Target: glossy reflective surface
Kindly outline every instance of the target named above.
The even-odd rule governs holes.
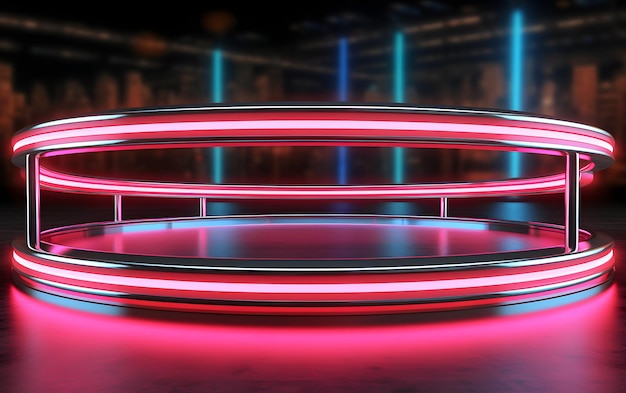
[[[178,227],[168,227],[163,223],[145,224],[123,227],[117,232],[100,231],[93,233],[78,231],[44,237],[42,241],[51,243],[51,251],[62,254],[64,248],[130,254],[181,257],[189,257],[305,259],[379,258],[425,256],[483,254],[559,247],[563,247],[563,233],[537,230],[527,233],[514,233],[502,230],[488,230],[487,223],[467,221],[405,220],[399,218],[391,220],[371,220],[351,218],[335,219],[338,223],[314,223],[325,219],[291,218],[292,223],[263,223],[264,219],[260,218],[257,223],[239,224],[237,219],[229,219],[212,222],[186,223],[180,220]]]

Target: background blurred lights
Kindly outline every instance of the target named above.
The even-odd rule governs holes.
[[[166,54],[168,49],[167,46],[167,42],[161,37],[155,33],[151,32],[141,32],[133,37],[131,41],[131,45],[135,53],[143,57],[148,57],[153,58],[160,57]]]
[[[232,29],[236,24],[236,18],[231,12],[223,10],[217,10],[206,13],[202,18],[202,24],[205,30],[215,34],[222,34],[226,33]]]

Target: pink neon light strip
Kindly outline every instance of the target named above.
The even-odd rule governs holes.
[[[319,314],[334,314],[339,313],[343,315],[368,313],[408,311],[431,311],[457,309],[472,307],[483,305],[510,304],[524,301],[537,300],[568,294],[594,287],[606,281],[608,277],[608,272],[594,278],[587,276],[585,281],[576,280],[562,282],[563,287],[543,291],[536,293],[513,294],[504,298],[500,296],[487,298],[437,302],[403,304],[349,305],[312,306],[308,305],[272,308],[271,314],[300,314],[304,313]],[[21,277],[30,287],[72,298],[109,304],[183,311],[211,311],[252,314],[268,314],[268,305],[226,305],[199,303],[185,303],[177,302],[169,303],[165,301],[128,298],[116,298],[109,296],[84,292],[93,290],[84,287],[60,288],[38,280],[34,281],[26,277]],[[537,289],[533,287],[533,292]]]
[[[435,184],[391,186],[387,185],[375,186],[266,186],[187,184],[148,182],[118,181],[69,175],[42,168],[40,178],[42,186],[53,188],[62,188],[76,191],[107,192],[113,194],[145,194],[203,196],[209,195],[235,197],[265,197],[269,196],[276,197],[320,196],[337,197],[383,197],[404,196],[408,197],[427,196],[481,194],[488,194],[518,192],[558,191],[563,189],[565,184],[563,175],[548,176],[534,179],[517,179],[479,184],[447,184],[441,185]],[[584,173],[581,180],[582,186],[591,183],[593,174]]]
[[[441,133],[443,137],[447,133],[454,133],[470,139],[473,134],[481,135],[494,135],[501,139],[503,135],[513,137],[509,142],[534,145],[547,138],[552,145],[557,141],[566,141],[586,145],[594,150],[598,148],[612,153],[614,149],[613,145],[605,140],[590,136],[561,131],[541,130],[535,128],[454,123],[407,121],[351,120],[242,120],[238,121],[198,121],[144,124],[132,124],[82,128],[78,129],[55,131],[27,136],[16,140],[13,146],[13,152],[41,143],[46,143],[40,148],[60,143],[70,143],[74,139],[96,141],[98,137],[117,137],[124,135],[128,138],[138,138],[145,133],[161,133],[163,137],[174,137],[176,133],[191,132],[183,137],[203,136],[209,131],[232,131],[227,134],[216,133],[212,136],[239,136],[234,131],[258,131],[245,133],[249,137],[276,136],[274,130],[291,130],[289,136],[296,137],[331,135],[337,130],[349,130],[356,131],[352,137],[366,136],[371,138],[371,133],[365,133],[361,131],[401,131],[398,135],[380,132],[377,136],[413,137],[418,136],[404,131],[420,132],[425,131]],[[575,148],[581,146],[562,144],[562,148]],[[487,139],[484,137],[474,137],[473,139],[480,140]],[[301,132],[314,129],[315,133]]]
[[[13,256],[15,263],[33,271],[53,276],[69,279],[100,284],[110,284],[123,286],[186,291],[194,291],[238,293],[293,294],[343,294],[426,291],[471,288],[531,282],[539,280],[552,279],[590,271],[604,265],[608,268],[613,258],[614,253],[611,249],[607,254],[594,260],[576,265],[536,272],[531,272],[489,277],[451,279],[432,281],[371,283],[337,284],[307,284],[204,282],[171,280],[120,276],[105,274],[97,274],[57,268],[45,265],[23,258],[14,251]]]

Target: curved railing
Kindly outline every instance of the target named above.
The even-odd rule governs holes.
[[[58,253],[49,240],[51,236],[77,230],[77,226],[46,231],[47,241],[43,241],[40,226],[40,190],[114,196],[114,222],[87,225],[105,232],[137,227],[142,223],[123,221],[122,198],[128,196],[199,198],[198,222],[207,224],[206,202],[212,199],[393,199],[438,198],[440,202],[439,220],[452,221],[448,214],[448,199],[554,193],[564,192],[564,226],[550,227],[549,231],[562,231],[563,243],[561,250],[529,255],[514,253],[494,257],[464,256],[469,270],[452,273],[424,273],[424,266],[433,266],[433,261],[392,264],[394,269],[410,276],[396,276],[387,283],[382,276],[375,279],[379,284],[337,282],[316,276],[319,268],[297,270],[304,276],[270,290],[270,284],[244,278],[236,285],[232,277],[202,277],[194,286],[209,294],[203,301],[216,309],[224,300],[238,303],[241,311],[257,310],[253,302],[298,304],[292,309],[332,309],[336,306],[359,303],[354,296],[345,297],[346,293],[385,292],[383,297],[368,297],[366,311],[375,302],[403,304],[400,309],[419,309],[416,304],[449,303],[452,298],[476,302],[477,298],[497,298],[494,293],[547,293],[557,287],[580,288],[581,282],[605,282],[613,263],[611,240],[582,232],[579,227],[579,188],[591,182],[595,171],[608,167],[614,161],[614,140],[608,133],[594,127],[521,113],[483,110],[428,108],[394,105],[295,104],[291,105],[221,106],[126,110],[41,123],[19,132],[13,138],[13,163],[26,168],[28,213],[26,245],[15,247],[14,266],[29,287],[45,288],[107,297],[98,293],[112,288],[105,280],[119,281],[119,273],[93,272],[93,260],[104,270],[122,264],[133,274],[132,266],[153,269],[159,265],[147,256],[137,263],[105,253],[91,254],[77,251]],[[255,185],[172,182],[93,176],[50,168],[42,164],[42,158],[92,152],[174,148],[268,146],[367,146],[448,149],[483,149],[563,157],[562,172],[536,176],[485,181],[413,184],[337,185]],[[485,272],[489,287],[503,285],[500,291],[466,290],[450,287],[450,279],[474,284],[477,267],[494,262],[497,272]],[[153,287],[147,292],[129,290],[151,279],[138,272],[140,278],[128,276],[118,284],[137,299],[165,297]],[[185,288],[170,283],[160,290],[184,299]],[[521,231],[547,231],[546,224],[527,223]],[[264,270],[244,263],[231,265],[231,270]],[[192,264],[218,270],[219,260]],[[283,273],[295,270],[290,264],[298,261],[281,261]],[[356,261],[346,276],[365,271]],[[534,277],[549,270],[559,271],[556,276]],[[456,258],[440,258],[442,262],[457,266]],[[194,281],[182,273],[171,280]],[[326,270],[338,274],[347,272],[336,267]],[[59,279],[69,273],[77,280]],[[233,297],[232,292],[246,293],[245,297]],[[412,266],[410,274],[398,266]],[[530,289],[525,282],[538,280]],[[309,293],[319,294],[313,303]],[[386,292],[401,293],[395,298]],[[264,220],[279,219],[274,214]],[[224,298],[215,294],[232,293]],[[489,225],[501,226],[493,219]],[[289,298],[274,295],[289,293]],[[463,223],[471,219],[453,219]],[[178,263],[167,261],[170,268]],[[410,218],[425,223],[424,218]],[[269,271],[280,272],[280,267]]]

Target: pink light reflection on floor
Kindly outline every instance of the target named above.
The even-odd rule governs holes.
[[[164,314],[158,319],[104,315],[71,309],[43,302],[12,288],[9,306],[16,327],[14,342],[18,358],[12,362],[9,384],[11,392],[62,391],[116,392],[127,391],[169,392],[174,391],[288,391],[350,391],[367,392],[392,391],[554,391],[618,392],[619,370],[605,367],[614,352],[616,329],[617,292],[614,285],[607,290],[578,302],[527,314],[465,318],[446,320],[416,320],[407,315],[332,319],[308,318],[208,316],[201,321],[177,321]]]

